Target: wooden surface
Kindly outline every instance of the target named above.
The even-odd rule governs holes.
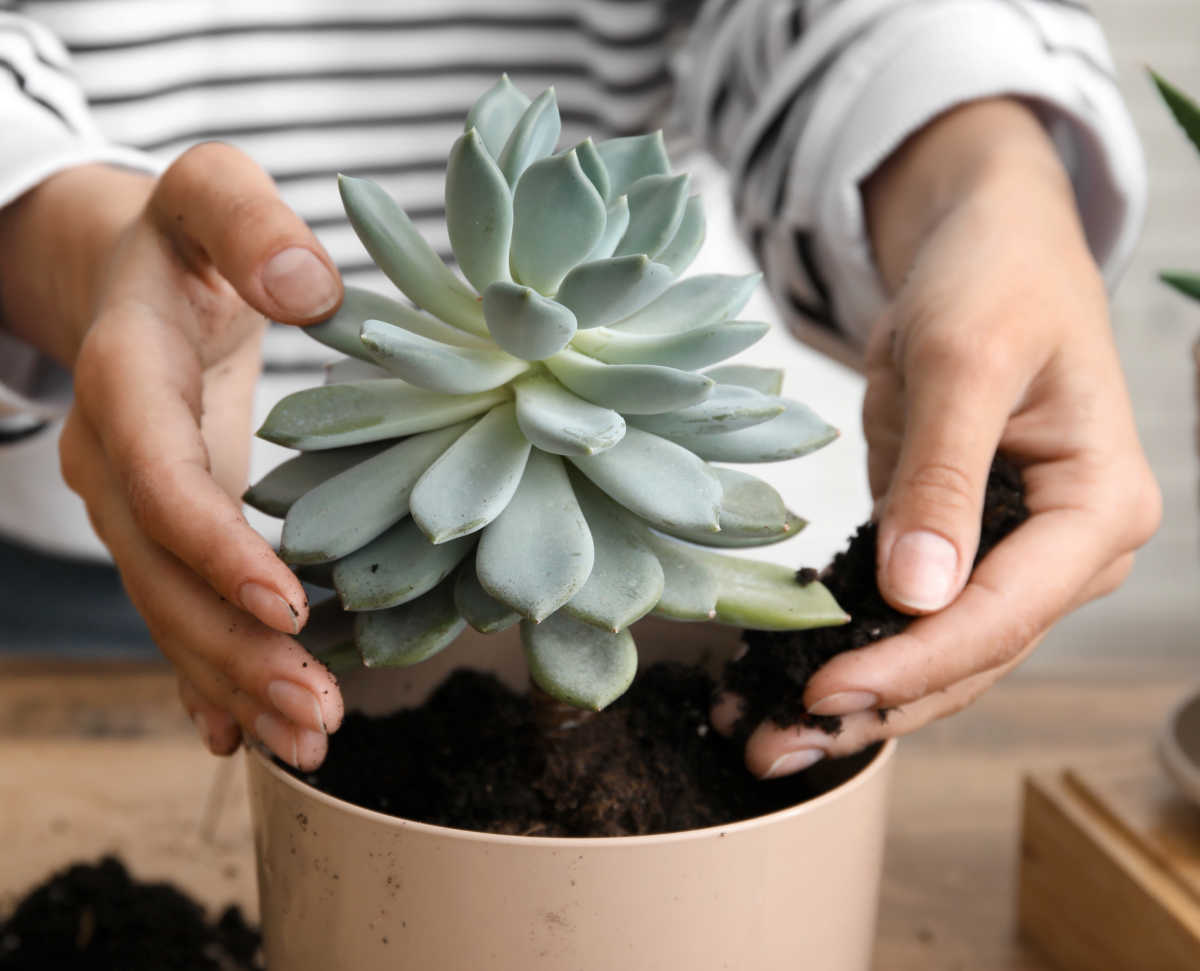
[[[1027,780],[1022,824],[1019,910],[1021,931],[1066,971],[1146,971],[1194,971],[1200,967],[1200,905],[1186,873],[1200,851],[1196,824],[1200,810],[1160,785],[1152,766],[1103,762],[1097,766],[1036,775]]]
[[[895,773],[875,963],[876,971],[1052,971],[1053,966],[1016,934],[1016,864],[1021,780],[1026,772],[1057,770],[1066,765],[1095,763],[1098,757],[1149,762],[1156,725],[1198,679],[1194,665],[1149,671],[1117,670],[1073,676],[1010,676],[965,713],[930,727],[901,745]],[[239,901],[253,912],[254,876],[241,766],[230,772],[201,751],[175,701],[173,683],[163,670],[147,666],[66,664],[57,667],[0,660],[0,844],[7,848],[0,869],[0,908],[58,865],[117,849],[141,877],[172,877],[213,906]]]

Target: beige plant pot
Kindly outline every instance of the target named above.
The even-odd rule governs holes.
[[[658,836],[590,839],[498,836],[444,828],[379,814],[324,795],[277,768],[257,750],[247,757],[267,966],[288,971],[415,969],[422,971],[671,971],[798,971],[866,971],[870,962],[882,860],[887,784],[895,743],[890,741],[856,775],[815,800],[764,817],[714,828]],[[346,679],[349,704],[373,712],[417,703],[456,665],[491,669],[515,685],[525,679],[516,637],[470,635],[434,660],[408,670]],[[638,631],[644,664],[664,653],[684,660],[717,663],[735,647],[736,633],[720,626],[659,624]]]

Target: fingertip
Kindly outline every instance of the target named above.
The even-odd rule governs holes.
[[[341,303],[343,293],[340,279],[327,263],[309,248],[299,245],[291,245],[278,252],[267,261],[260,273],[260,280],[264,291],[282,312],[275,315],[286,322],[300,324],[311,323],[326,318]]]
[[[728,738],[733,736],[736,724],[742,717],[745,711],[745,701],[741,696],[728,692],[722,692],[713,704],[710,710],[710,722],[713,728],[718,734]]]
[[[959,551],[953,542],[938,533],[927,529],[914,529],[904,533],[894,540],[886,551],[879,566],[878,579],[881,593],[894,608],[910,614],[933,613],[946,607],[959,592],[961,585]]]
[[[777,778],[794,773],[815,764],[827,755],[828,736],[816,729],[801,725],[784,729],[770,722],[764,722],[755,729],[746,745],[745,754],[745,763],[748,770],[759,779]]]
[[[268,627],[286,634],[294,636],[298,634],[307,618],[307,604],[295,606],[279,592],[256,581],[246,581],[239,588],[237,598],[240,605]]]
[[[296,729],[296,743],[297,767],[302,771],[308,772],[315,771],[324,761],[328,748],[328,738],[323,732],[315,732],[305,729]]]

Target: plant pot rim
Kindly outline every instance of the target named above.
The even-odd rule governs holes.
[[[255,744],[246,745],[247,759],[255,761],[276,781],[329,808],[346,812],[363,820],[390,826],[397,826],[416,833],[494,845],[518,846],[595,847],[601,846],[614,848],[651,845],[726,836],[819,811],[828,804],[865,785],[878,773],[884,771],[894,756],[898,739],[892,738],[885,741],[870,762],[851,778],[817,797],[778,811],[722,825],[657,834],[615,837],[557,837],[496,834],[420,822],[366,808],[330,795],[297,778],[277,765],[271,756]]]

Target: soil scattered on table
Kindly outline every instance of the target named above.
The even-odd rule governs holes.
[[[786,633],[745,632],[749,652],[727,668],[725,685],[748,699],[740,737],[728,741],[709,729],[708,713],[717,687],[701,669],[661,664],[643,671],[627,694],[603,712],[566,731],[540,731],[536,704],[487,675],[465,670],[453,673],[424,706],[377,719],[351,713],[330,741],[329,756],[318,772],[300,776],[324,792],[367,808],[437,825],[495,833],[547,836],[616,836],[653,834],[722,825],[786,808],[819,795],[855,774],[874,754],[876,747],[850,759],[825,760],[801,774],[763,783],[744,769],[743,746],[747,729],[767,717],[785,725],[805,721],[836,732],[841,719],[807,716],[800,701],[809,677],[832,656],[900,631],[913,619],[887,606],[875,583],[875,526],[865,524],[821,578],[854,620],[841,627]],[[999,459],[990,474],[980,557],[1027,517],[1018,469]],[[797,582],[813,582],[815,571],[801,570]]]
[[[137,882],[117,858],[107,856],[97,864],[76,864],[54,875],[19,902],[9,919],[0,923],[0,971],[218,971],[257,971],[264,967],[258,956],[260,941],[258,931],[247,924],[237,906],[226,909],[215,922],[209,922],[201,905],[170,884]]]

